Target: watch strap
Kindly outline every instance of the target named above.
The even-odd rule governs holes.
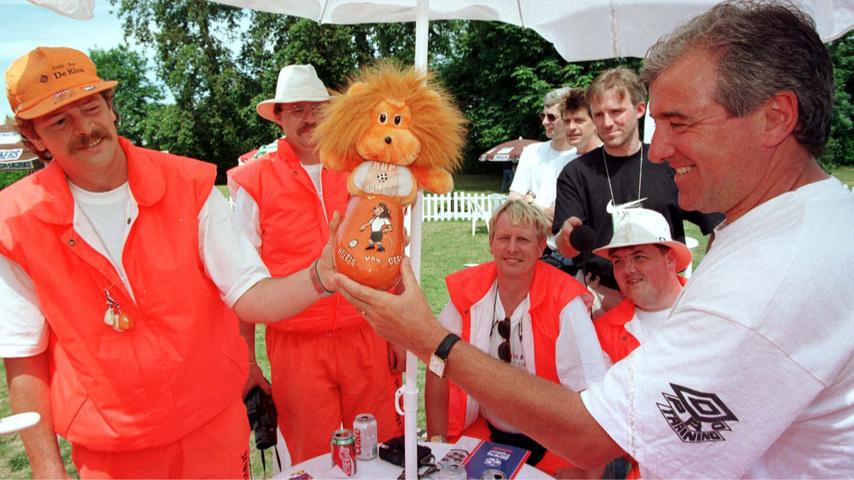
[[[443,361],[446,361],[453,346],[462,339],[457,335],[450,332],[442,341],[439,345],[434,353],[435,356]]]

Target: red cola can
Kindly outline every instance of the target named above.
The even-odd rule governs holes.
[[[374,416],[369,413],[360,413],[354,418],[353,425],[353,430],[355,434],[356,444],[356,452],[358,460],[370,460],[376,458],[378,454],[377,429],[377,422]]]
[[[354,434],[350,429],[339,429],[332,434],[331,443],[331,448],[332,466],[338,466],[348,477],[356,475],[356,450]]]

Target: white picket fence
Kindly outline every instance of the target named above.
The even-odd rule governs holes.
[[[507,197],[506,195],[492,193],[456,191],[440,195],[428,193],[423,194],[423,206],[422,221],[488,220],[489,216]]]

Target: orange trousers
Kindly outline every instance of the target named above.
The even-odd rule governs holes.
[[[121,478],[216,478],[249,479],[249,439],[250,431],[245,405],[238,400],[204,425],[177,441],[166,445],[140,450],[124,452],[108,452],[91,450],[78,445],[72,445],[72,458],[82,479]]]
[[[366,325],[358,328],[320,334],[285,332],[270,328],[266,330],[267,353],[270,363],[273,398],[277,409],[279,426],[285,439],[293,464],[298,463],[330,451],[330,437],[337,428],[351,428],[356,414],[371,413],[376,417],[378,426],[378,441],[382,442],[403,433],[403,420],[394,410],[394,394],[400,384],[401,376],[390,371],[388,364],[388,350],[386,341],[376,335],[370,327]]]
[[[538,469],[552,476],[554,476],[558,469],[574,466],[570,462],[547,450],[542,459],[534,466]],[[483,416],[478,415],[477,419],[467,428],[460,435],[486,440],[490,440],[491,432]],[[455,443],[460,437],[448,438],[449,443]]]

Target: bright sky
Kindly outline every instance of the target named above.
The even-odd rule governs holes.
[[[77,20],[65,17],[45,8],[32,4],[25,0],[0,0],[0,24],[3,30],[3,37],[0,41],[0,70],[3,74],[3,94],[0,100],[0,121],[11,113],[6,96],[5,72],[12,61],[38,46],[62,46],[75,48],[87,52],[93,48],[107,49],[120,45],[124,38],[120,22],[115,15],[110,13],[111,6],[107,0],[96,1],[92,20]]]

